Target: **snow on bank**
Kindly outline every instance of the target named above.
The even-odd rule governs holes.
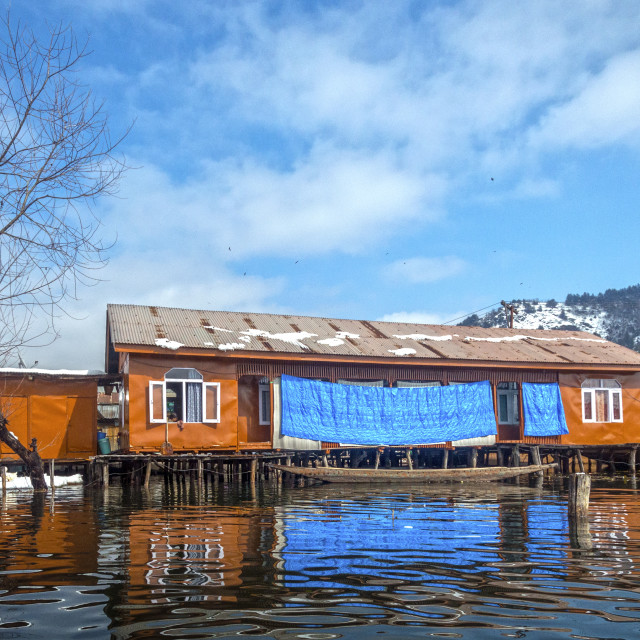
[[[7,473],[7,490],[32,490],[32,485],[29,477],[25,476],[19,476],[15,473]],[[71,476],[54,476],[54,488],[62,487],[70,485],[77,485],[83,483],[83,479],[81,474],[75,474]],[[45,480],[48,487],[50,487],[50,480],[49,476],[45,475]]]

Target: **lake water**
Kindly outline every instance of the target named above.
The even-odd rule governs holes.
[[[494,484],[481,486],[360,488],[334,485],[307,487],[218,487],[205,493],[186,489],[171,491],[160,480],[148,490],[113,487],[106,492],[84,488],[59,489],[53,499],[11,494],[0,508],[0,638],[256,638],[299,639],[437,638],[618,639],[640,638],[640,498],[632,482],[594,477],[588,526],[575,527],[567,518],[567,495],[562,479],[545,479],[544,486]]]

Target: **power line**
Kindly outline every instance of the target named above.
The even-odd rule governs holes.
[[[478,313],[482,311],[500,306],[502,302],[497,302],[477,310],[458,317],[450,320],[443,323],[442,324],[446,325],[454,322],[461,319],[464,319],[470,316]]]

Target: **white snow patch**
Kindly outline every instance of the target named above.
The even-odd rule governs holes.
[[[389,352],[394,354],[397,356],[404,356],[413,355],[417,353],[415,349],[411,348],[399,348],[401,349],[389,350],[388,349]]]
[[[233,331],[228,329],[216,327],[211,325],[203,325],[204,330],[205,329],[209,329],[222,332],[233,333]]]
[[[510,342],[519,341],[527,339],[537,341],[542,341],[553,342],[570,340],[603,343],[607,340],[592,338],[583,338],[568,336],[570,337],[556,338],[547,338],[525,335],[514,335],[516,336],[494,337],[478,337],[468,336],[463,339],[466,341],[484,341],[497,343],[500,342]]]
[[[248,336],[242,336],[238,339],[244,342],[249,343],[251,340],[252,339]]]
[[[156,338],[155,341],[156,346],[172,350],[177,350],[184,345],[176,341],[173,341],[166,338]]]
[[[211,342],[206,342],[205,341],[204,346],[208,346],[211,347],[215,346],[215,344]]]
[[[218,346],[218,349],[222,351],[226,351],[238,349],[242,349],[246,348],[244,343],[239,343],[233,342],[235,343],[230,343],[222,344]]]
[[[423,334],[409,334],[405,335],[394,335],[393,337],[403,340],[408,339],[416,340],[417,341],[421,340],[440,341],[448,341],[452,340],[452,335],[434,336]]]
[[[27,476],[18,477],[16,473],[7,473],[7,490],[15,490],[32,489],[32,484],[30,478]],[[77,474],[70,476],[54,476],[54,487],[61,487],[74,484],[82,484],[83,480],[81,474]],[[45,481],[48,487],[50,485],[50,479],[48,475],[45,475]]]
[[[335,333],[335,338],[340,339],[357,339],[361,338],[359,334],[352,333],[345,331],[339,331]]]
[[[329,338],[327,339],[319,340],[318,339],[317,344],[330,346],[332,347],[336,347],[341,345],[344,344],[344,340],[337,338]]]
[[[76,375],[80,376],[95,375],[101,375],[105,373],[100,370],[82,370],[60,369],[27,368],[9,367],[0,368],[0,373],[11,373],[34,374],[63,375]]]
[[[314,337],[317,337],[317,334],[309,333],[304,331],[300,332],[282,333],[272,334],[268,332],[257,329],[248,329],[250,330],[239,332],[248,336],[261,337],[278,340],[306,349],[310,348],[301,342],[302,340]]]

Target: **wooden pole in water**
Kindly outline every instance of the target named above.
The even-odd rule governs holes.
[[[530,450],[532,461],[534,465],[538,465],[542,464],[541,459],[539,447],[538,445],[533,445]],[[541,477],[544,475],[544,471],[537,471],[535,476]]]
[[[152,463],[150,459],[146,465],[145,476],[144,485],[145,489],[148,489],[150,484],[151,470]]]
[[[51,488],[52,493],[55,492],[55,462],[53,458],[49,462],[50,490]]]
[[[406,450],[406,455],[407,463],[409,470],[413,470],[412,450],[410,448]]]
[[[4,466],[2,466],[1,469],[2,487],[2,491],[3,499],[6,499],[7,485],[7,478],[6,474],[8,469]]]
[[[378,469],[379,467],[380,459],[381,455],[381,451],[378,447],[376,450],[374,469]]]
[[[635,476],[636,474],[636,454],[637,448],[633,446],[630,450],[629,455],[629,463],[630,471],[631,475]]]
[[[585,473],[585,469],[583,460],[580,449],[576,449],[576,456],[578,461],[579,467],[581,473]]]
[[[447,470],[448,464],[449,450],[444,448],[443,453],[442,468]]]
[[[107,462],[103,462],[102,465],[102,477],[103,489],[108,489],[109,485],[109,463]]]
[[[477,448],[473,447],[470,450],[469,462],[469,466],[472,468],[476,468],[478,463],[478,452]]]
[[[570,475],[568,505],[570,517],[584,517],[588,515],[590,491],[591,483],[591,479],[589,475],[584,473],[578,473]]]

